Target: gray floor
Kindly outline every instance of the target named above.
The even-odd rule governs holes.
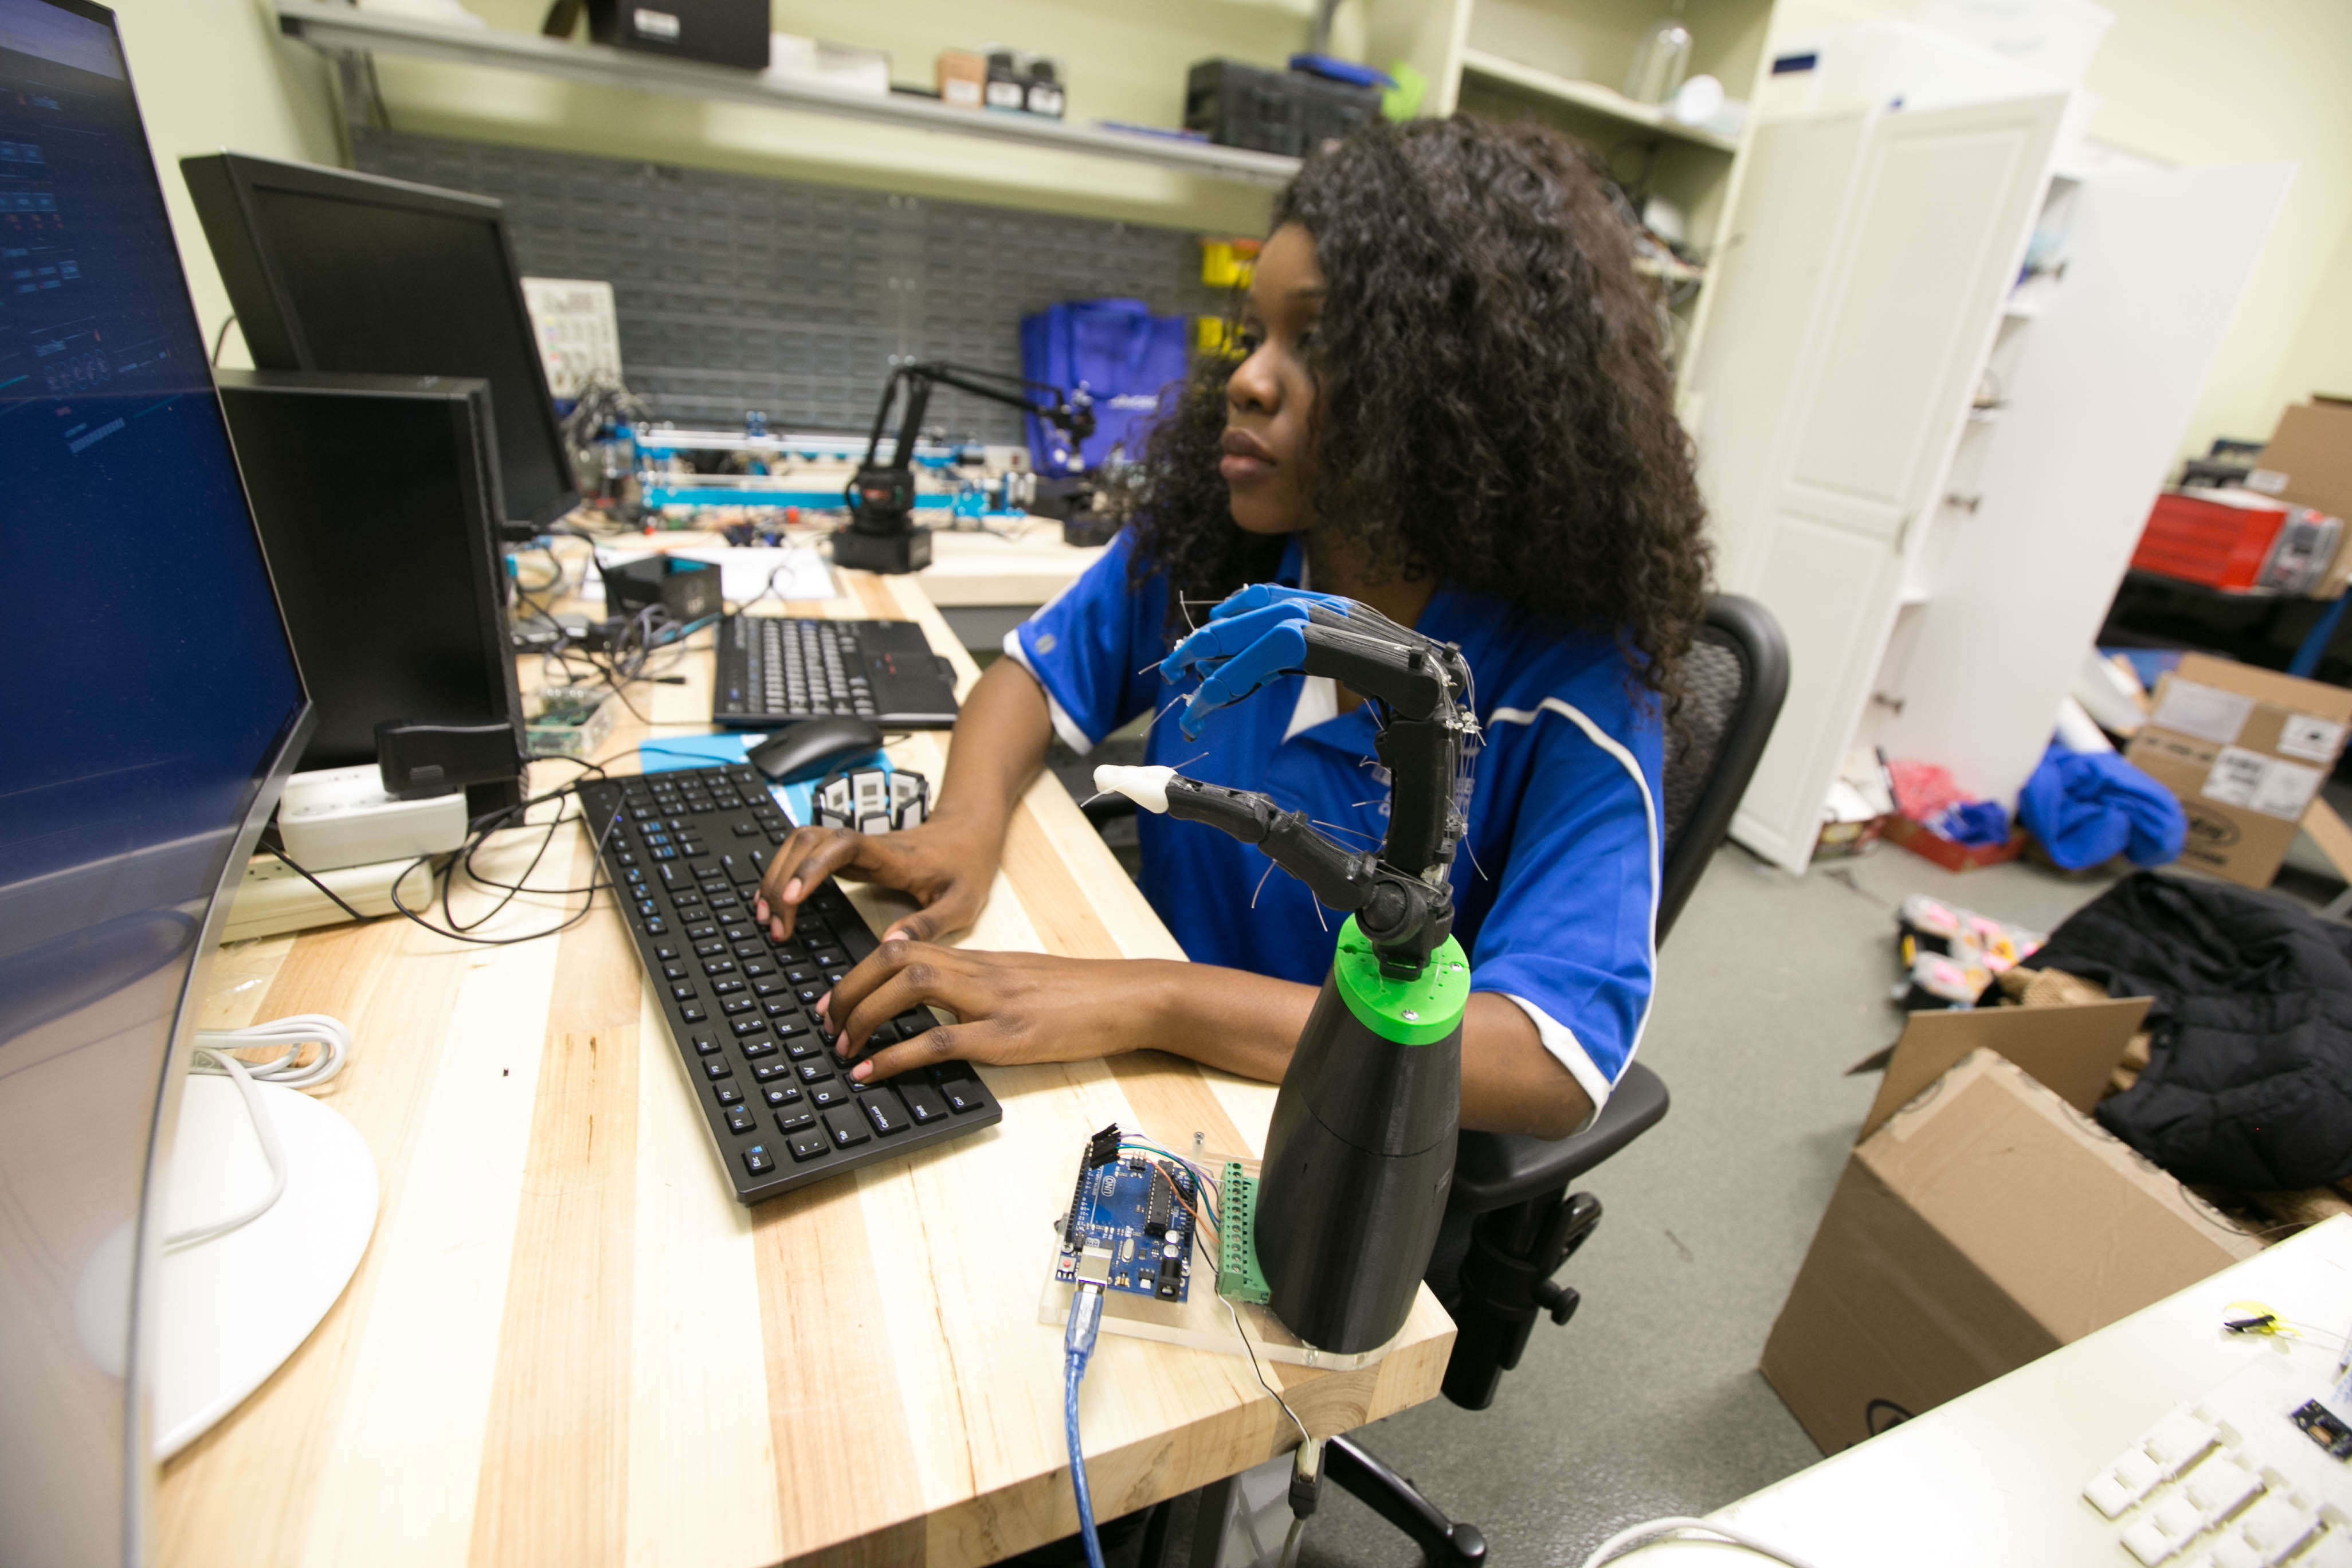
[[[1641,1056],[1667,1081],[1675,1100],[1668,1120],[1584,1184],[1607,1207],[1603,1223],[1560,1279],[1582,1291],[1583,1308],[1566,1329],[1539,1321],[1527,1356],[1488,1411],[1471,1414],[1440,1400],[1375,1425],[1361,1438],[1453,1517],[1479,1526],[1498,1565],[1574,1564],[1616,1528],[1661,1514],[1705,1512],[1815,1462],[1818,1453],[1755,1369],[1760,1348],[1820,1217],[1875,1084],[1843,1070],[1895,1037],[1902,1016],[1891,1004],[1893,905],[1920,890],[1994,917],[2046,929],[2105,886],[2015,863],[1953,876],[1898,848],[1790,876],[1732,847],[1720,852],[1661,952],[1661,989]],[[1302,1554],[1309,1568],[1409,1568],[1420,1554],[1362,1505],[1328,1489]]]

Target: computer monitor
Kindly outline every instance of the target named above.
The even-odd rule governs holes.
[[[254,363],[258,369],[480,377],[492,384],[503,516],[510,537],[527,538],[572,508],[578,497],[498,201],[348,171],[220,153],[183,159],[182,170]]]
[[[192,1026],[228,896],[309,725],[309,710],[235,463],[110,12],[86,0],[0,0],[0,426],[11,551],[9,672],[0,686],[0,1560],[16,1567],[141,1563],[152,1553],[146,1518],[153,1469],[145,1415],[162,1195]]]

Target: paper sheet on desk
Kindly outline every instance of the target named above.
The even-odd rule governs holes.
[[[839,597],[828,563],[814,549],[801,544],[778,547],[719,547],[678,550],[667,552],[678,558],[717,564],[721,573],[721,595],[726,601],[738,605],[765,595],[775,600],[820,601]],[[656,552],[648,551],[604,552],[601,558],[606,565],[621,565]],[[583,597],[602,598],[602,579],[591,571],[582,587]],[[773,593],[766,593],[772,578]]]

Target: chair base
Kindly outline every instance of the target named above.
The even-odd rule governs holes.
[[[1323,1462],[1326,1476],[1404,1532],[1436,1567],[1482,1568],[1487,1552],[1484,1538],[1475,1526],[1451,1521],[1420,1494],[1410,1480],[1393,1471],[1348,1436],[1335,1436],[1326,1440]]]

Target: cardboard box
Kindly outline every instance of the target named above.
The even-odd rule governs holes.
[[[2304,816],[2342,752],[2352,715],[2352,691],[2192,652],[2158,683],[2149,721],[2126,749],[2126,757],[2165,785],[2180,801],[2188,816],[2188,837],[2181,861],[2251,888],[2266,888],[2273,879]]]
[[[2007,1373],[2251,1255],[2261,1246],[2009,1060],[1978,1047],[1882,1121],[1857,1144],[1765,1350],[1760,1369],[1818,1446],[1833,1453]],[[2066,1016],[2081,1008],[1987,1010],[1972,1016],[1997,1031],[2001,1019]]]
[[[2288,408],[2246,480],[2246,488],[2352,521],[2352,400],[2318,396],[2307,404]],[[2352,578],[2352,538],[2338,546],[2334,566],[2314,596],[2338,597]]]

